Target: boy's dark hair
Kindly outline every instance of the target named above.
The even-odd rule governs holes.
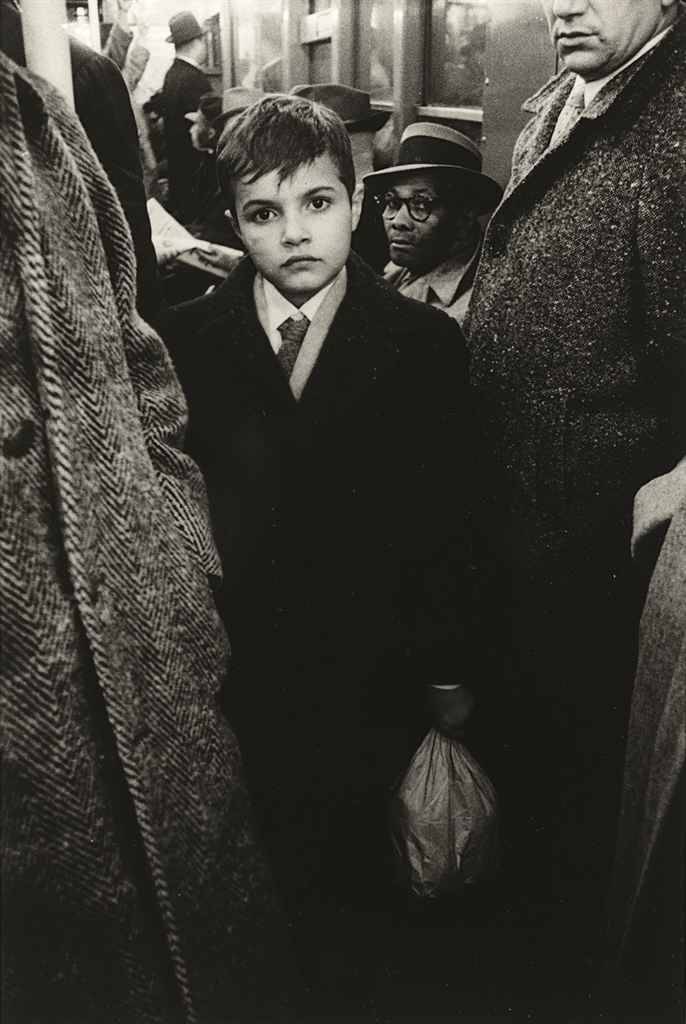
[[[274,94],[259,100],[230,120],[223,132],[217,146],[217,172],[220,185],[231,209],[235,213],[232,179],[248,177],[251,182],[273,171],[279,171],[279,183],[292,176],[300,167],[327,153],[338,169],[341,179],[351,199],[355,188],[355,174],[348,132],[337,114],[318,103],[297,96]]]

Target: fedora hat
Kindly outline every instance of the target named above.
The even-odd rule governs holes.
[[[221,103],[221,110],[213,123],[213,128],[219,133],[228,121],[268,94],[258,89],[239,86],[224,90]]]
[[[222,99],[217,93],[207,93],[200,97],[197,110],[189,112],[184,115],[187,120],[194,123],[198,121],[201,114],[207,122],[211,124],[221,114],[222,108]]]
[[[364,183],[372,192],[377,194],[389,187],[398,176],[415,171],[428,170],[438,170],[461,181],[480,202],[480,212],[485,213],[495,208],[502,196],[502,188],[495,180],[482,173],[482,156],[478,147],[469,137],[458,131],[435,123],[417,122],[408,126],[403,133],[400,143],[397,162],[391,167],[364,175]]]
[[[343,121],[349,133],[365,131],[376,132],[386,123],[390,116],[390,112],[374,110],[371,106],[369,93],[346,85],[331,83],[327,84],[304,84],[295,86],[290,90],[292,94],[314,101],[334,111]]]
[[[170,34],[165,41],[172,43],[176,46],[182,45],[204,35],[203,30],[197,20],[196,16],[191,11],[181,11],[171,17],[169,23]]]

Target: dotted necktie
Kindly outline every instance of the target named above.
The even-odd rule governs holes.
[[[290,379],[291,374],[299,352],[301,345],[310,323],[306,315],[302,315],[298,318],[289,317],[277,328],[282,338],[282,344],[277,354],[277,358],[287,378]]]
[[[558,118],[549,143],[549,149],[568,136],[584,109],[584,84],[581,79],[577,79]]]

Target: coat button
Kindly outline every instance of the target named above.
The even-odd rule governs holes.
[[[8,458],[18,458],[23,456],[28,453],[34,442],[36,431],[35,425],[32,420],[25,419],[14,432],[4,438],[2,446],[4,456]]]

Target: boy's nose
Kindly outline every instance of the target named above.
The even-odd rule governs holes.
[[[291,245],[296,245],[301,243],[309,238],[309,232],[303,218],[297,213],[286,214],[284,219],[282,240],[284,244]]]

